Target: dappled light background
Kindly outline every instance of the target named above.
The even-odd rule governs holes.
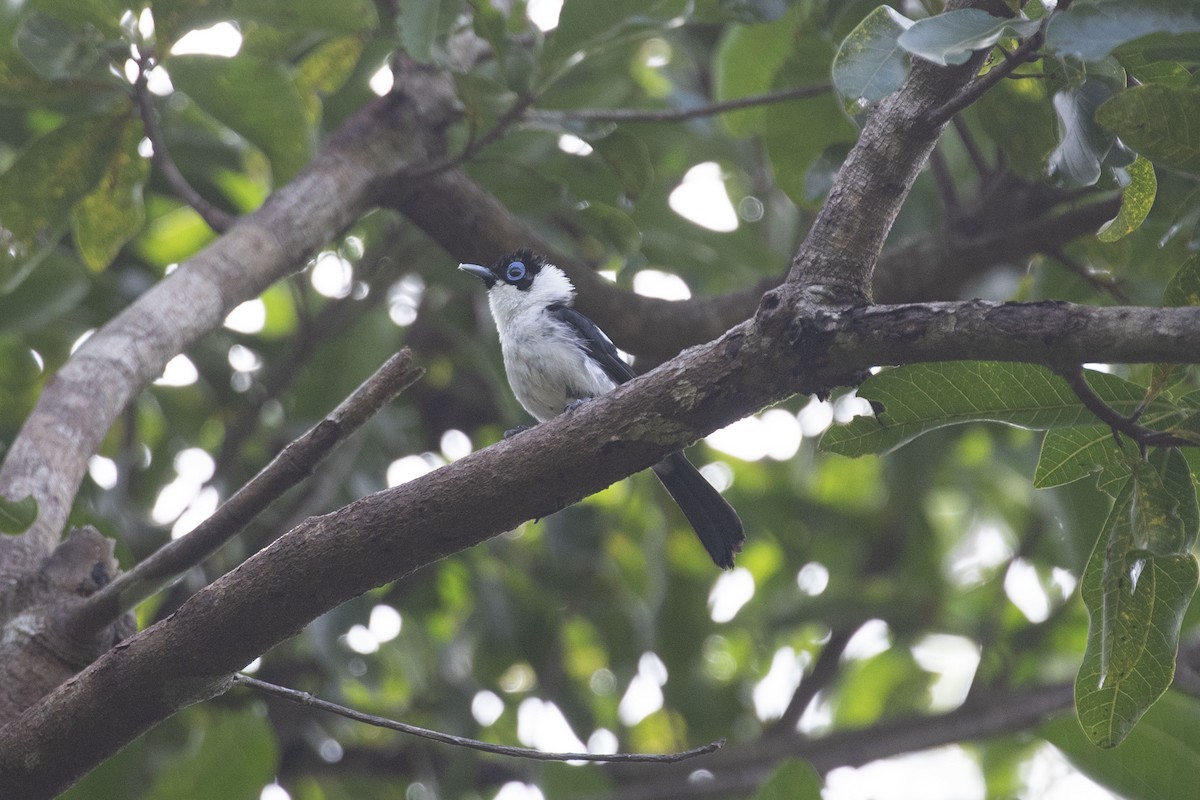
[[[1088,480],[1046,491],[1030,488],[1040,440],[1032,431],[979,423],[933,431],[887,457],[848,458],[818,452],[823,433],[872,411],[853,391],[795,398],[714,431],[688,455],[740,512],[749,538],[732,571],[715,570],[677,509],[648,474],[636,475],[546,519],[531,522],[337,608],[247,667],[253,674],[382,716],[493,742],[569,752],[674,751],[725,737],[731,750],[784,734],[820,737],[911,717],[945,714],[1011,689],[1072,680],[1083,652],[1088,622],[1077,588],[1108,502]],[[124,414],[91,462],[75,516],[114,536],[125,567],[194,528],[290,441],[317,422],[389,355],[407,344],[427,374],[235,541],[137,612],[141,627],[166,617],[195,591],[307,517],[418,478],[498,441],[506,429],[529,423],[506,386],[492,323],[478,283],[455,271],[456,261],[395,213],[377,210],[311,258],[302,271],[233,309],[220,329],[173,359]],[[465,170],[555,246],[593,265],[604,278],[639,295],[673,301],[739,291],[784,271],[856,130],[826,96],[824,110],[840,121],[802,165],[785,160],[793,118],[768,125],[769,110],[627,127],[526,125],[489,146]],[[276,707],[237,691],[172,717],[69,791],[68,800],[215,796],[194,788],[221,772],[237,797],[283,800],[362,798],[537,800],[622,794],[634,774],[592,765],[514,762],[428,744],[306,709]],[[0,440],[8,442],[48,376],[112,314],[183,263],[214,236],[194,211],[151,182],[146,225],[106,271],[63,264],[47,323],[27,338],[0,338],[12,402],[0,404]],[[695,107],[713,92],[767,91],[746,74],[759,54],[712,2],[710,21],[685,27],[668,21],[580,55],[541,99],[543,108]],[[1038,730],[831,769],[824,800],[1104,800],[1113,796],[1085,776]],[[363,104],[393,89],[392,36],[327,36],[349,56],[229,12],[207,13],[169,46],[171,56],[235,60],[278,55],[313,85],[301,109],[315,129],[305,153]],[[246,138],[173,82],[170,58],[148,74],[149,91],[164,102],[167,142],[188,179],[232,213],[251,212],[277,187],[281,156]],[[1095,285],[1035,259],[976,275],[972,293],[1095,301]],[[927,174],[897,222],[895,241],[929,231],[943,213]],[[561,1],[529,0],[506,25],[529,39],[560,24]],[[970,152],[952,140],[940,155],[950,176],[970,175]],[[149,8],[123,20],[151,41],[162,23]],[[699,759],[678,784],[702,790],[717,778]],[[855,24],[851,10],[821,15],[831,35]],[[1162,286],[1167,267],[1151,264],[1139,283]],[[461,75],[463,94],[497,92],[494,79],[476,86]],[[809,81],[808,65],[796,63],[788,80]],[[532,56],[511,52],[508,67],[518,71]]]

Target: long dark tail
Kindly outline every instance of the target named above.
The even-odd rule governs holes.
[[[745,538],[742,523],[736,511],[687,459],[681,452],[676,452],[651,468],[683,512],[714,562],[723,569],[733,568],[735,554],[740,550]]]

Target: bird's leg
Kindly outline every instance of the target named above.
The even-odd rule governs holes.
[[[572,401],[565,407],[563,413],[569,413],[575,410],[592,398],[581,398]]]

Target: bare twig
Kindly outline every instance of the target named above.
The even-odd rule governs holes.
[[[829,92],[833,87],[830,83],[795,87],[706,105],[684,108],[654,110],[630,108],[616,109],[538,110],[526,112],[525,117],[533,121],[557,123],[567,121],[608,122],[674,122],[685,121],[731,111],[794,100],[810,98]]]
[[[203,220],[217,233],[223,233],[234,224],[237,218],[214,206],[201,196],[187,180],[171,157],[158,127],[147,83],[147,74],[152,66],[150,58],[143,54],[137,61],[137,77],[133,85],[135,99],[144,128],[145,133],[153,148],[153,160],[174,192],[200,215]]]
[[[981,182],[985,183],[994,176],[997,171],[988,161],[965,122],[956,116],[951,120],[954,128],[969,158],[980,177]]]
[[[73,614],[70,624],[75,631],[85,633],[98,630],[210,555],[244,529],[246,525],[286,491],[308,476],[327,454],[374,415],[380,408],[421,377],[424,370],[412,364],[411,350],[405,349],[388,360],[322,421],[286,447],[260,472],[190,533],[169,543],[86,599]]]
[[[772,732],[794,732],[802,716],[818,692],[827,687],[836,675],[841,657],[849,641],[857,629],[857,624],[834,629],[831,633],[828,641],[817,658],[809,675],[802,679],[783,714],[771,727]]]
[[[1120,435],[1123,434],[1131,439],[1143,450],[1148,446],[1165,447],[1174,447],[1197,446],[1196,442],[1175,435],[1168,432],[1151,429],[1135,424],[1136,417],[1125,417],[1110,406],[1093,390],[1087,381],[1082,367],[1077,365],[1056,368],[1055,372],[1064,379],[1085,407],[1104,423],[1110,426],[1114,437],[1120,444]]]
[[[447,744],[510,757],[547,761],[633,762],[670,764],[714,752],[724,746],[724,739],[684,751],[664,754],[629,753],[600,754],[596,753],[562,753],[548,752],[527,748],[494,744],[432,730],[369,714],[317,698],[308,693],[269,683],[238,673],[233,682],[298,704],[312,707],[367,724]]]
[[[1049,13],[1038,31],[1023,42],[1011,55],[1006,53],[1004,63],[996,66],[964,87],[956,96],[931,112],[926,118],[928,123],[935,126],[943,124],[972,104],[1026,61],[1043,43],[1046,24],[1050,17]]]
[[[538,98],[538,93],[528,92],[518,97],[511,107],[498,118],[493,126],[481,135],[472,137],[459,153],[447,156],[436,161],[424,168],[412,172],[408,177],[411,180],[425,179],[454,168],[470,160],[484,148],[502,137],[512,125],[521,119],[528,109]]]
[[[1069,271],[1083,280],[1098,291],[1107,294],[1120,303],[1124,305],[1132,304],[1128,295],[1121,286],[1119,280],[1094,271],[1068,255],[1060,247],[1048,252],[1053,258]]]

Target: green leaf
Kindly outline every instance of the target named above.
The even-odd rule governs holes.
[[[566,0],[561,9],[558,26],[547,36],[544,58],[551,70],[577,52],[594,47],[619,35],[642,29],[656,30],[683,14],[688,4],[683,0],[609,0],[603,3],[592,0]]]
[[[38,505],[35,498],[31,495],[17,501],[13,501],[0,494],[0,533],[17,535],[24,532],[35,522],[38,514]]]
[[[754,795],[752,800],[820,800],[823,782],[815,770],[808,762],[797,759],[789,759],[780,764]]]
[[[458,0],[404,0],[400,4],[396,20],[401,42],[406,53],[418,62],[433,63],[442,48],[436,46],[438,41],[447,34],[455,20],[462,3]]]
[[[972,421],[994,421],[1027,428],[1042,429],[1091,424],[1096,420],[1062,379],[1043,367],[1017,363],[981,362],[951,362],[910,365],[882,371],[864,381],[857,393],[877,407],[877,417],[858,417],[846,425],[831,427],[821,439],[821,450],[854,457],[870,453],[882,454],[895,449],[923,433],[949,425]],[[1095,392],[1116,409],[1131,414],[1145,394],[1143,388],[1106,373],[1088,372],[1088,378]]]
[[[714,97],[718,102],[765,93],[773,86],[776,74],[792,52],[799,14],[793,12],[770,24],[748,26],[732,25],[718,47],[714,65]],[[762,132],[766,123],[767,107],[757,107],[721,114],[722,121],[733,135],[739,137]]]
[[[0,177],[0,244],[0,292],[11,291],[28,270],[30,263],[55,244],[65,227],[71,207],[95,186],[110,163],[113,151],[118,147],[127,117],[125,112],[75,118],[33,142]]]
[[[1084,61],[1094,62],[1102,59],[1118,46],[1151,34],[1174,35],[1200,31],[1200,6],[1194,3],[1174,0],[1094,0],[1072,4],[1067,11],[1054,15],[1047,28],[1045,46],[1047,51],[1062,56],[1071,56]]]
[[[1059,122],[1060,142],[1048,159],[1048,173],[1067,185],[1080,186],[1092,186],[1099,180],[1102,163],[1113,145],[1114,136],[1101,128],[1094,117],[1097,108],[1113,94],[1111,88],[1102,80],[1088,79],[1081,85],[1057,92],[1054,96],[1053,103]]]
[[[723,18],[732,21],[749,24],[770,23],[780,18],[796,5],[796,0],[718,0],[718,6]]]
[[[36,11],[24,18],[17,30],[14,42],[17,50],[39,75],[50,80],[60,80],[104,74],[110,61],[103,35],[93,27],[76,24],[45,13]]]
[[[0,294],[0,316],[5,330],[23,332],[34,331],[54,321],[73,309],[87,294],[91,285],[86,269],[69,249],[59,247],[48,253],[37,269],[9,294]]]
[[[351,75],[361,56],[364,48],[363,38],[355,35],[347,35],[330,39],[314,48],[296,66],[294,77],[297,89],[304,100],[306,112],[311,124],[315,127],[319,123],[321,108],[321,98],[338,90]]]
[[[1200,305],[1200,254],[1193,254],[1186,259],[1181,267],[1171,278],[1165,287],[1163,301],[1163,306],[1191,306]]]
[[[907,76],[909,68],[907,52],[898,43],[898,37],[914,23],[888,6],[880,6],[863,19],[841,43],[832,63],[832,78],[850,113],[862,112],[869,105],[879,101],[899,88]]]
[[[621,183],[625,196],[635,202],[653,182],[653,168],[647,147],[641,138],[631,133],[618,129],[601,138],[587,138],[588,142],[613,172]]]
[[[271,781],[277,768],[278,748],[271,726],[265,717],[252,711],[221,712],[206,714],[205,724],[200,729],[201,736],[197,747],[160,772],[146,797],[195,797],[197,787],[203,787],[206,797],[228,800],[252,800],[259,797],[263,787]]]
[[[1169,452],[1162,475],[1144,461],[1130,462],[1132,473],[1119,493],[1082,576],[1081,592],[1089,614],[1088,643],[1075,685],[1077,713],[1085,734],[1095,744],[1105,748],[1119,745],[1143,714],[1171,684],[1183,616],[1200,579],[1200,571],[1190,549],[1196,535],[1196,495],[1186,463],[1177,451]]]
[[[1127,145],[1159,165],[1200,176],[1200,89],[1180,89],[1154,85],[1144,85],[1120,92],[1098,108],[1096,112],[1096,121],[1119,136]]]
[[[306,0],[300,4],[293,0],[233,0],[230,18],[255,20],[277,28],[309,32],[314,31],[324,31],[337,34],[361,34],[374,29],[378,24],[378,17],[373,4],[367,0]]]
[[[34,0],[28,5],[38,13],[49,15],[74,24],[80,28],[92,28],[98,35],[112,39],[118,39],[124,36],[120,23],[122,16],[130,5],[123,0]]]
[[[151,0],[150,6],[155,24],[155,34],[162,52],[166,52],[182,35],[190,30],[204,28],[232,17],[232,0]]]
[[[0,390],[19,390],[32,386],[42,374],[42,366],[39,360],[23,336],[5,332],[0,334]]]
[[[806,180],[815,162],[835,143],[852,142],[857,138],[857,128],[846,116],[838,99],[831,93],[807,99],[774,104],[768,107],[763,135],[777,185],[797,204],[812,208],[818,200],[808,189]],[[795,53],[779,70],[775,78],[775,88],[815,84],[827,80],[830,61],[832,57],[831,45],[818,35],[806,36],[794,44]]]
[[[181,206],[151,219],[142,233],[135,240],[133,246],[138,255],[149,263],[164,267],[170,264],[180,262],[193,255],[203,246],[214,239],[216,235],[200,215],[188,206]]]
[[[912,53],[942,66],[964,64],[975,51],[990,48],[1005,37],[1026,37],[1036,33],[1040,24],[1037,20],[995,17],[979,9],[958,9],[917,21],[899,36],[898,43]]]
[[[1097,234],[1101,242],[1111,242],[1116,241],[1138,229],[1147,217],[1154,202],[1157,191],[1157,182],[1153,166],[1148,160],[1139,157],[1127,169],[1129,181],[1124,190],[1120,210],[1115,218],[1104,225]]]
[[[1110,427],[1102,425],[1050,429],[1044,436],[1033,482],[1034,488],[1047,488],[1067,484],[1096,474],[1098,487],[1115,496],[1116,485],[1127,478],[1126,455],[1117,445]]]
[[[1074,715],[1064,715],[1046,724],[1040,731],[1047,740],[1064,753],[1075,767],[1101,785],[1125,797],[1146,800],[1192,800],[1195,776],[1200,773],[1200,701],[1176,692],[1167,692],[1147,713],[1121,746],[1113,750],[1100,750],[1084,736]]]
[[[78,202],[72,211],[71,220],[76,246],[84,263],[93,270],[102,270],[110,264],[124,244],[139,232],[146,218],[142,194],[143,186],[150,174],[150,162],[139,154],[138,149],[143,133],[141,124],[130,118],[124,128],[122,145],[115,149],[104,174],[94,190]]]
[[[263,151],[271,163],[274,185],[282,185],[307,164],[314,150],[314,136],[301,95],[293,78],[278,64],[247,56],[228,58],[197,55],[173,56],[165,62],[172,81],[177,89],[187,94],[198,106]]]
[[[984,95],[975,106],[975,111],[986,132],[1003,152],[1012,169],[1029,180],[1040,181],[1044,179],[1047,154],[1058,144],[1054,113],[1044,81],[1029,79],[1001,81]]]

